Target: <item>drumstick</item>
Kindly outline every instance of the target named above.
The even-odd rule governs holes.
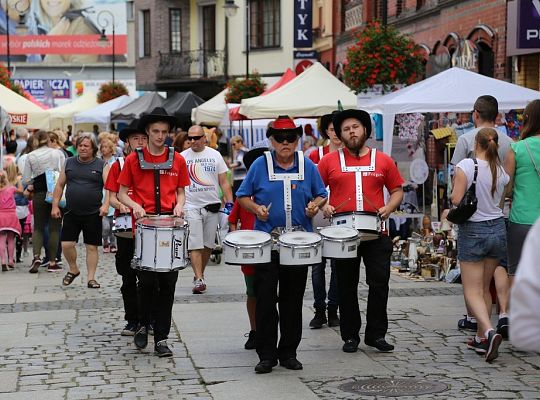
[[[272,202],[270,202],[268,206],[266,208],[267,212],[269,213],[271,206],[272,206]]]
[[[334,208],[334,212],[341,208],[342,207],[349,201],[351,200],[351,197],[348,198]]]
[[[363,198],[366,200],[370,207],[371,206],[378,214],[378,209],[370,199],[364,194],[363,193]]]

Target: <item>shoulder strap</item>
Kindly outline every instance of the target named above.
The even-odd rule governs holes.
[[[117,161],[119,165],[120,171],[123,169],[124,163],[124,157],[119,157],[118,156]]]
[[[477,158],[473,158],[474,165],[475,169],[474,170],[473,185],[475,185],[477,180],[478,168]]]
[[[525,145],[530,158],[536,172],[539,177],[540,177],[540,172],[538,169],[536,164],[532,153],[528,144],[527,140],[524,140],[524,143]]]

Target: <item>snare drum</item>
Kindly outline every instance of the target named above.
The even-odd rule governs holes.
[[[157,272],[167,272],[180,270],[186,268],[189,264],[187,252],[188,222],[176,217],[162,215],[142,218],[136,222],[136,229],[134,257],[132,261],[132,268]]]
[[[377,213],[369,212],[356,211],[354,212],[336,213],[331,218],[331,222],[332,226],[342,226],[355,229],[359,231],[359,236],[361,241],[366,241],[378,239],[381,235],[383,230],[383,221]]]
[[[112,230],[114,235],[119,237],[126,238],[133,238],[132,223],[132,219],[131,214],[127,213],[123,213],[114,217],[114,225]]]
[[[319,231],[323,241],[322,250],[322,257],[334,259],[348,259],[357,257],[357,251],[359,236],[356,229],[340,226],[331,226],[323,228]]]
[[[280,265],[291,266],[307,266],[317,264],[322,262],[322,237],[316,233],[310,232],[297,231],[295,232],[288,232],[279,236],[278,243]]]
[[[268,263],[271,261],[272,242],[271,234],[265,232],[254,230],[238,230],[226,234],[222,242],[224,257],[224,263],[232,265],[246,265]]]

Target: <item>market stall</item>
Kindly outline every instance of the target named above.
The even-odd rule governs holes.
[[[82,95],[73,101],[65,105],[46,110],[50,115],[50,126],[52,130],[58,128],[66,131],[68,125],[72,124],[73,116],[77,113],[82,112],[95,107],[98,106],[96,93],[89,91],[85,91]]]
[[[156,92],[148,92],[134,100],[128,104],[112,111],[110,118],[112,123],[121,122],[129,123],[134,119],[139,118],[143,112],[144,113],[154,109],[154,108],[163,106],[165,99],[161,95]]]
[[[101,104],[95,107],[82,112],[78,113],[73,116],[73,123],[77,125],[84,124],[97,124],[103,128],[107,128],[111,121],[111,112],[132,102],[134,99],[126,95],[121,96]]]
[[[49,129],[50,117],[49,113],[45,110],[30,101],[4,86],[0,84],[0,107],[4,108],[8,113],[11,119],[11,124],[15,127],[19,126],[32,129]]]
[[[174,115],[179,120],[179,124],[181,128],[187,131],[191,125],[191,115],[193,109],[204,103],[204,100],[192,92],[178,92],[167,98],[163,104],[163,106],[168,113]]]

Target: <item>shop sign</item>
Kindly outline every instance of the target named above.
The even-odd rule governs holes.
[[[517,48],[540,48],[540,0],[519,0],[518,21]]]
[[[36,99],[41,100],[50,95],[52,91],[52,97],[56,99],[71,99],[71,84],[69,79],[14,79],[15,82],[19,84]]]
[[[306,69],[312,66],[318,59],[319,55],[317,51],[294,51],[293,55],[294,61],[294,70],[297,75],[301,74]]]
[[[294,48],[307,48],[312,47],[313,40],[312,23],[312,0],[295,0],[294,7]]]
[[[478,50],[475,44],[469,40],[462,40],[459,47],[452,56],[452,66],[458,67],[464,69],[475,72],[478,72]]]
[[[28,114],[15,114],[9,113],[9,116],[12,124],[26,125],[28,120]]]

